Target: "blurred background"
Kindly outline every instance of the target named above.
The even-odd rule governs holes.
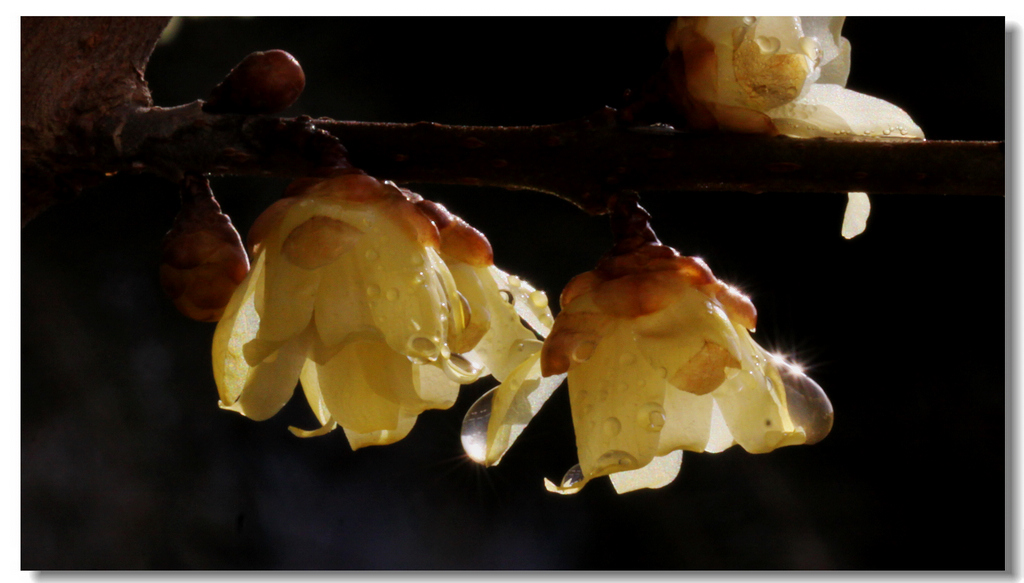
[[[1006,519],[1005,200],[999,197],[876,195],[866,233],[848,242],[840,236],[845,194],[643,193],[642,201],[662,242],[705,259],[717,276],[748,291],[760,313],[756,341],[800,360],[830,396],[837,416],[831,435],[820,444],[753,456],[736,447],[719,454],[686,454],[681,476],[665,488],[617,496],[605,478],[571,497],[545,492],[543,477],[557,481],[577,459],[565,387],[558,390],[497,468],[484,470],[465,459],[458,439],[462,415],[492,380],[466,387],[450,411],[426,411],[405,441],[352,453],[341,431],[304,441],[287,432],[288,425],[314,427],[314,417],[300,396],[273,419],[258,423],[218,408],[209,357],[214,326],[181,317],[158,286],[158,247],[178,208],[177,186],[150,176],[120,177],[44,213],[22,230],[21,456],[22,569],[1004,569]],[[248,52],[280,48],[296,56],[306,72],[307,91],[285,114],[372,121],[505,125],[549,123],[582,117],[640,87],[665,58],[664,33],[670,18],[250,18],[185,20],[173,40],[156,48],[146,73],[157,106],[172,106],[202,98]],[[849,88],[890,101],[907,110],[931,139],[1004,140],[1004,22],[1002,18],[849,18],[843,31],[854,47]],[[610,243],[606,222],[549,195],[484,188],[414,185],[416,191],[447,206],[489,236],[498,265],[546,290],[553,301],[572,275],[591,269]],[[258,214],[283,193],[284,179],[212,178],[213,190],[243,236]]]

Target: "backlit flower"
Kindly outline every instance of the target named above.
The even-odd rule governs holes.
[[[489,373],[500,379],[520,363],[523,343],[537,342],[535,334],[522,325],[519,314],[509,300],[511,276],[494,267],[491,247],[483,235],[442,207],[408,191],[361,174],[344,174],[330,178],[297,180],[290,188],[290,195],[265,210],[249,232],[254,267],[233,296],[216,331],[213,346],[213,366],[222,406],[259,421],[271,417],[290,399],[298,380],[322,427],[312,431],[291,428],[299,436],[321,435],[340,425],[354,448],[391,443],[407,435],[421,411],[451,407],[460,386]],[[553,318],[545,306],[519,303],[533,325],[548,328]]]
[[[785,17],[684,17],[676,20],[667,35],[667,46],[672,55],[669,65],[677,103],[693,128],[800,137],[861,137],[923,139],[924,133],[905,111],[890,103],[845,88],[850,69],[851,44],[840,35],[845,17]],[[843,237],[851,238],[863,232],[871,208],[866,193],[850,193],[842,229]]]
[[[610,475],[617,492],[660,487],[672,481],[679,472],[683,450],[719,452],[737,443],[751,453],[764,453],[783,446],[817,442],[829,432],[832,422],[832,406],[820,388],[797,369],[765,351],[749,336],[756,323],[756,311],[748,299],[735,289],[719,281],[699,258],[683,257],[669,247],[651,243],[629,253],[607,258],[594,270],[573,278],[561,295],[562,309],[540,355],[543,375],[568,373],[569,393],[580,464],[568,471],[560,486],[547,482],[549,490],[573,494],[594,477]]]
[[[851,45],[840,33],[845,17],[786,17],[687,17],[677,19],[667,35],[667,47],[679,56],[674,62],[673,79],[681,93],[689,96],[688,118],[694,127],[753,133],[779,133],[796,137],[866,136],[893,138],[924,138],[923,132],[903,110],[882,100],[844,88],[849,74]]]

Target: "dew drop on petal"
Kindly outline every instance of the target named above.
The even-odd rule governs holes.
[[[760,50],[764,54],[775,54],[781,49],[781,41],[777,38],[773,37],[757,36],[754,40]]]
[[[515,301],[513,294],[508,290],[501,289],[503,290],[499,290],[499,293],[506,302],[514,305]]]
[[[522,282],[520,278],[514,275],[510,275],[508,278],[508,282],[511,288],[519,288]]]
[[[660,404],[651,402],[644,405],[638,411],[637,418],[637,422],[639,426],[649,431],[656,432],[661,430],[664,426],[666,422],[666,418],[664,409]]]
[[[464,450],[469,458],[478,463],[486,464],[487,442],[487,432],[491,414],[493,399],[497,386],[484,394],[468,409],[463,421],[461,431],[461,442]]]
[[[584,476],[581,468],[579,464],[576,464],[568,470],[561,480],[560,487],[565,488],[570,487],[582,481]]]
[[[376,298],[380,296],[381,290],[379,286],[375,284],[371,284],[366,287],[366,293],[367,297],[372,298]]]
[[[529,296],[530,301],[534,307],[541,309],[548,307],[548,299],[546,293],[540,290],[536,290],[531,292]]]
[[[615,437],[621,432],[621,422],[615,417],[609,417],[603,422],[602,429],[604,433],[607,437]]]
[[[418,272],[411,278],[410,282],[412,286],[417,286],[424,283],[424,277],[422,272]]]
[[[743,18],[743,24],[747,26],[751,26],[752,25],[757,21],[757,17],[753,16],[746,16],[744,17]]]
[[[812,37],[805,36],[800,39],[799,42],[800,49],[803,54],[809,58],[817,65],[819,62],[821,57],[820,46],[818,42]]]
[[[400,294],[399,290],[395,288],[390,288],[385,294],[385,298],[390,301],[394,301],[398,299]]]
[[[441,363],[443,371],[449,379],[460,384],[468,384],[474,382],[479,379],[483,371],[483,365],[472,361],[462,355],[452,353],[446,358],[442,359]]]
[[[407,344],[411,356],[417,357],[433,361],[440,355],[441,351],[437,343],[432,339],[421,336],[415,336],[410,338]]]
[[[410,256],[410,264],[413,266],[419,266],[423,264],[423,260],[422,255],[418,253],[415,253]]]
[[[595,343],[591,341],[582,341],[573,348],[570,356],[573,361],[577,363],[582,363],[587,361],[592,355],[596,347]]]
[[[611,450],[601,455],[596,462],[596,468],[598,472],[609,470],[623,470],[638,465],[637,459],[628,452],[617,450]]]
[[[668,376],[668,371],[666,367],[658,367],[657,372],[659,376],[663,379],[666,379]]]
[[[834,416],[833,409],[830,401],[820,386],[806,375],[787,363],[783,363],[776,367],[785,387],[787,404],[792,421],[797,427],[802,427],[806,435],[806,444],[813,444],[822,440],[831,430]]]

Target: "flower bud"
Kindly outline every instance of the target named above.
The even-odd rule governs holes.
[[[290,54],[280,49],[263,52],[254,52],[243,59],[213,90],[203,107],[203,111],[210,113],[264,114],[273,114],[284,110],[295,102],[304,89],[305,75],[298,61]]]
[[[160,271],[161,286],[181,313],[195,320],[211,322],[218,321],[237,286],[245,277],[250,266],[240,238],[228,217],[222,213],[205,178],[189,176],[185,180],[182,190],[182,206],[162,244]]]

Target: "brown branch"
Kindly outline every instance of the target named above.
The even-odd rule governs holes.
[[[104,134],[101,124],[120,109],[150,106],[152,102],[143,75],[149,56],[169,18],[25,18],[21,19],[21,96],[22,204],[23,223],[51,204],[63,193],[74,192],[101,179],[89,168],[97,146],[96,136]]]
[[[614,110],[605,110],[590,119],[544,126],[508,127],[449,126],[429,123],[393,124],[204,114],[198,103],[178,108],[142,110],[125,125],[116,149],[98,161],[109,171],[155,170],[167,173],[259,174],[297,177],[308,175],[342,154],[324,157],[319,148],[327,142],[310,142],[313,127],[331,133],[345,145],[350,163],[377,177],[403,183],[469,184],[541,191],[567,199],[593,214],[604,213],[610,195],[624,191],[868,192],[881,193],[1003,195],[1003,142],[799,139],[740,135],[683,133],[662,126],[632,127],[617,123]]]
[[[447,126],[433,123],[393,124],[205,113],[202,102],[171,108],[154,108],[142,72],[167,18],[22,18],[22,224],[64,194],[76,192],[115,173],[152,171],[179,181],[186,173],[309,176],[350,163],[373,175],[403,183],[470,184],[534,190],[557,195],[596,215],[607,211],[609,199],[618,193],[658,191],[842,192],[1003,195],[1003,142],[914,142],[899,140],[802,140],[753,136],[678,132],[666,126],[640,126],[630,122],[640,110],[635,107],[623,114],[607,108],[587,119],[544,126],[510,127]]]

